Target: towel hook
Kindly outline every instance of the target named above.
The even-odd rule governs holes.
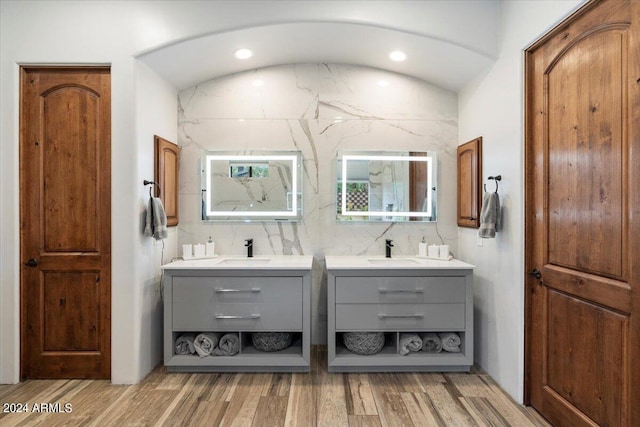
[[[496,184],[495,193],[497,193],[498,189],[498,181],[501,181],[502,178],[501,175],[496,175],[498,176],[489,176],[488,179],[491,180],[495,180],[495,186]],[[484,190],[486,193],[486,184],[484,184]]]
[[[161,191],[159,184],[154,181],[146,180],[144,180],[143,183],[145,186],[150,185],[155,185],[157,189],[158,197],[160,197]],[[151,197],[153,197],[152,193],[152,189],[150,186],[149,191],[150,198]]]

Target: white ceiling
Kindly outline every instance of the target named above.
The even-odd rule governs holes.
[[[214,25],[208,33],[169,43],[141,54],[138,58],[180,90],[217,77],[259,68],[290,63],[343,63],[379,68],[412,76],[454,91],[460,90],[465,84],[484,71],[495,61],[498,39],[499,6],[495,1],[465,1],[359,2],[358,17],[353,20],[353,9],[349,18],[344,18],[345,11],[339,8],[351,2],[286,2],[300,6],[298,14],[286,9],[286,22],[273,23],[279,17],[279,10],[270,9],[262,23],[259,15],[251,21],[242,23],[247,27],[236,29]],[[247,60],[237,60],[232,53],[240,47],[250,48],[255,55]],[[409,56],[405,62],[392,62],[387,55],[393,50],[402,50]],[[311,7],[322,4],[322,21],[310,19]],[[229,2],[225,2],[226,9],[217,9],[217,15],[238,13]],[[283,6],[281,2],[268,2],[275,6]]]

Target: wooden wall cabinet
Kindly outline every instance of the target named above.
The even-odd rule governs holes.
[[[461,227],[479,228],[480,224],[479,218],[481,209],[482,193],[481,181],[482,177],[482,136],[457,147],[457,225]]]
[[[165,139],[156,135],[154,136],[155,146],[155,180],[158,184],[155,189],[155,193],[156,197],[160,197],[167,216],[167,226],[178,226],[178,183],[179,161],[179,147]]]

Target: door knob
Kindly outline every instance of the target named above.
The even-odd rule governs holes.
[[[33,259],[29,259],[25,264],[25,265],[30,267],[34,267],[38,266],[39,263],[37,259],[31,258]]]
[[[529,273],[529,274],[537,279],[541,279],[541,272],[536,268]]]

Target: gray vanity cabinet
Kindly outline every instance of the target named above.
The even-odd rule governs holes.
[[[299,261],[294,268],[278,268],[277,262],[275,267],[225,268],[218,262],[211,262],[212,268],[205,268],[200,264],[194,264],[194,268],[189,268],[189,263],[181,261],[164,266],[164,362],[169,371],[195,372],[200,371],[308,372],[310,365],[310,337],[311,297],[310,284],[311,256],[307,268],[301,269]],[[217,356],[175,355],[175,340],[183,334],[197,334],[202,332],[233,333],[239,335],[240,347],[238,353],[232,356]],[[256,332],[287,332],[293,335],[292,345],[285,349],[274,352],[262,352],[254,348],[251,335]]]
[[[328,369],[335,372],[356,371],[468,371],[473,364],[473,311],[472,266],[458,261],[443,262],[424,260],[423,264],[408,268],[387,267],[377,268],[362,264],[358,257],[327,257],[328,285]],[[399,354],[400,337],[403,332],[419,333],[434,332],[455,332],[461,339],[460,352],[429,353],[422,351],[412,352],[405,356]],[[379,353],[372,355],[358,355],[348,350],[343,343],[344,332],[383,332],[385,336],[385,345]]]

